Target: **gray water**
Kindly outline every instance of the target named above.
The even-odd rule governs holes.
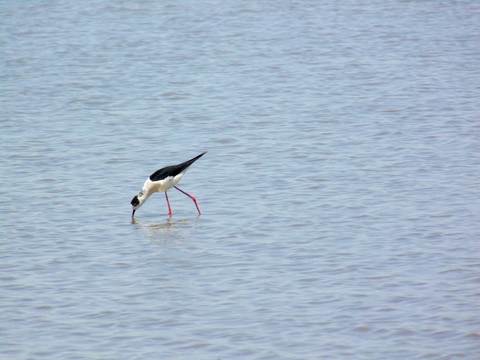
[[[31,1],[1,1],[0,6],[0,125],[0,359],[479,359],[480,349],[480,7],[479,1],[152,1]],[[196,197],[203,215],[198,217],[192,200],[172,188],[168,193],[174,216],[169,220],[164,194],[154,194],[131,221],[130,201],[148,176],[160,167],[184,161],[203,151],[209,152],[191,167],[178,186]]]

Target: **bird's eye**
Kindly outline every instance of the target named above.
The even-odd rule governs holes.
[[[136,194],[131,201],[131,205],[133,206],[137,206],[139,203],[138,197]]]

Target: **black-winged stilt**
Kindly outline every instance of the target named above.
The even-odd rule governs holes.
[[[179,164],[165,167],[158,170],[148,177],[138,195],[133,196],[131,203],[133,209],[132,218],[133,219],[135,213],[154,192],[165,192],[169,213],[170,218],[172,213],[168,198],[167,191],[173,187],[175,188],[192,199],[198,211],[198,215],[202,215],[195,198],[177,187],[176,186],[187,170],[192,164],[206,153],[205,151],[199,155],[189,160]]]

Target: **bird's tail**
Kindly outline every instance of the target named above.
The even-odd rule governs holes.
[[[176,165],[180,168],[180,172],[181,172],[187,169],[197,160],[201,157],[206,154],[206,151],[202,153],[193,158],[182,163],[178,165]]]
[[[206,151],[189,160],[184,163],[184,164],[188,166],[187,167],[194,163],[194,162],[207,153],[207,151]]]

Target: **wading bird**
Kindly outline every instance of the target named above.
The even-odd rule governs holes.
[[[189,160],[179,164],[165,167],[158,170],[148,177],[143,186],[139,194],[135,195],[131,201],[132,209],[133,207],[132,218],[133,220],[135,213],[154,192],[165,192],[165,195],[169,211],[168,213],[171,218],[172,213],[168,198],[167,191],[173,187],[192,199],[197,209],[199,216],[201,213],[195,198],[177,187],[177,185],[187,170],[192,164],[206,153],[205,151],[199,155]]]

